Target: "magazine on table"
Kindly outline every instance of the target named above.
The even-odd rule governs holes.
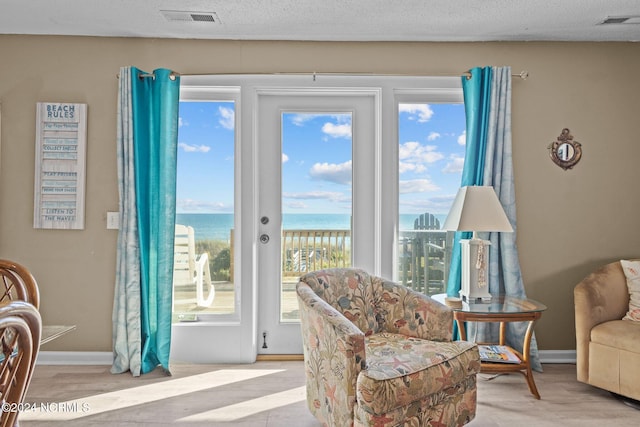
[[[480,358],[482,362],[501,363],[514,363],[516,364],[521,362],[520,358],[507,346],[495,345],[479,345],[478,348],[479,348]]]

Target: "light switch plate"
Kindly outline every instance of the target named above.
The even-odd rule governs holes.
[[[107,229],[119,229],[119,212],[107,212]]]

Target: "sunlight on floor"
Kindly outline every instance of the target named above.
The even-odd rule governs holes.
[[[221,370],[170,380],[162,381],[152,384],[95,395],[69,401],[43,403],[38,409],[25,411],[20,414],[20,421],[34,420],[55,421],[72,420],[107,412],[161,400],[255,378],[285,371],[281,369],[260,370],[256,369],[234,369],[232,370]]]
[[[219,408],[199,414],[196,414],[176,420],[180,422],[226,422],[235,421],[255,414],[302,401],[306,400],[306,386],[304,386],[277,393],[276,393],[228,406]]]

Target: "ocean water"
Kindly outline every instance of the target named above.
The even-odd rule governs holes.
[[[230,235],[230,229],[234,228],[233,214],[192,214],[177,213],[176,218],[176,223],[193,227],[194,229],[196,240],[218,240],[229,241]],[[351,216],[347,214],[283,214],[283,229],[334,229],[338,230],[350,228],[350,220]],[[402,214],[400,217],[400,229],[413,229],[414,222],[418,215],[416,214]],[[436,215],[442,223],[447,215]]]

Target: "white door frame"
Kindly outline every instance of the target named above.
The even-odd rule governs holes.
[[[258,244],[258,303],[259,341],[266,334],[267,347],[258,346],[259,354],[303,354],[299,322],[281,322],[279,317],[281,272],[280,264],[281,196],[281,112],[327,113],[352,112],[352,205],[351,214],[353,219],[351,244],[353,265],[369,271],[379,271],[380,249],[378,234],[379,208],[379,191],[377,187],[379,146],[380,90],[376,88],[363,89],[345,88],[329,88],[320,90],[304,88],[288,89],[258,88],[256,92],[257,96],[255,147],[260,159],[257,168],[260,177],[258,184],[259,222],[263,215],[271,219],[266,225],[259,224],[259,234],[269,236],[268,242]],[[371,182],[376,187],[371,189]]]

